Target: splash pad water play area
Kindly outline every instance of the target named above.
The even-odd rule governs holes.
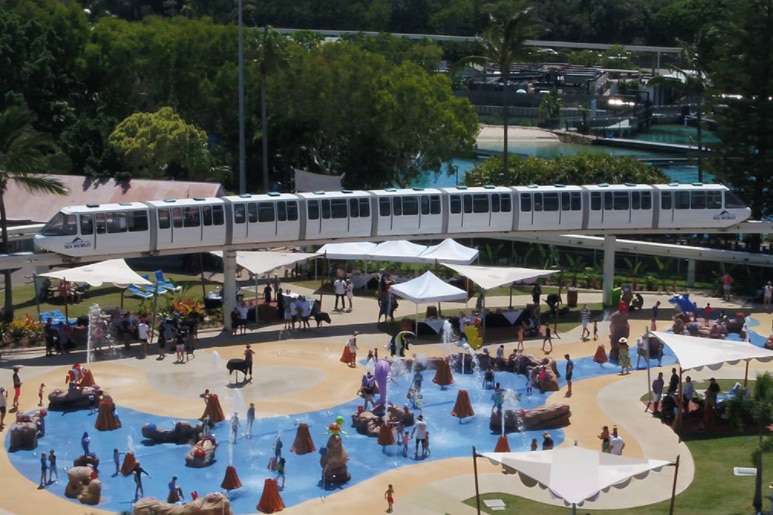
[[[277,478],[276,473],[267,468],[278,435],[284,443],[283,455],[287,461],[286,485],[278,492],[287,507],[315,498],[322,498],[393,469],[422,462],[413,458],[414,441],[410,442],[408,457],[402,457],[402,443],[395,437],[396,445],[381,445],[379,439],[359,434],[350,422],[363,402],[355,394],[357,385],[352,385],[352,400],[331,409],[279,417],[257,416],[250,439],[247,433],[245,413],[248,403],[235,388],[233,398],[222,401],[225,420],[216,424],[211,431],[218,444],[212,465],[202,468],[186,467],[186,457],[193,447],[193,443],[157,443],[142,437],[142,427],[152,423],[159,429],[172,431],[181,419],[146,414],[122,407],[120,397],[115,400],[122,427],[109,431],[97,431],[94,427],[98,414],[90,414],[88,409],[48,413],[45,432],[36,449],[8,453],[12,465],[32,482],[38,481],[40,453],[54,448],[59,456],[60,482],[46,486],[55,495],[64,496],[67,472],[74,460],[83,454],[80,443],[81,435],[88,431],[91,439],[90,452],[100,458],[99,477],[102,483],[100,508],[115,511],[131,510],[134,499],[134,483],[131,476],[113,475],[112,451],[117,447],[121,453],[131,451],[153,478],[143,478],[145,496],[165,500],[168,493],[167,484],[175,474],[188,502],[194,490],[201,496],[226,489],[220,487],[232,466],[243,485],[228,492],[233,513],[254,513],[266,487],[266,478]],[[430,432],[431,452],[426,461],[469,456],[471,444],[482,450],[495,450],[502,432],[491,430],[492,390],[483,388],[485,370],[473,357],[481,357],[467,348],[455,347],[450,365],[454,382],[443,387],[431,382],[436,370],[425,368],[421,407]],[[495,372],[494,379],[503,388],[503,412],[534,409],[545,404],[546,396],[535,388],[531,396],[526,395],[526,377],[508,372]],[[341,484],[324,483],[321,449],[331,440],[330,427],[338,417],[345,417],[339,440],[348,457],[346,468],[351,479]],[[390,372],[397,384],[391,383],[387,399],[399,406],[410,403],[406,398],[417,365],[429,367],[435,359],[417,353],[414,359],[394,360]],[[598,365],[589,358],[575,359],[575,378],[589,378],[597,375],[618,373],[619,368],[610,364]],[[532,437],[540,440],[543,429],[507,434],[507,441],[511,451],[528,450]],[[289,452],[304,424],[316,450],[305,454]],[[466,392],[473,415],[459,418],[453,414],[462,391]],[[240,424],[236,441],[232,443],[229,419],[234,411],[239,412]],[[229,380],[222,361],[214,352],[212,359],[224,384]],[[203,404],[184,421],[195,427],[204,410]],[[562,430],[550,430],[557,446],[565,439]],[[673,359],[666,350],[663,365],[672,365]],[[108,392],[111,386],[98,376],[94,377]],[[364,371],[376,364],[360,361]],[[191,385],[203,384],[192,377]],[[563,371],[563,362],[557,362],[557,368]],[[409,408],[416,415],[419,409]]]

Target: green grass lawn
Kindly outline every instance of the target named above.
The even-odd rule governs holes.
[[[733,467],[752,467],[751,454],[757,443],[756,435],[714,437],[702,436],[685,437],[685,441],[695,461],[695,477],[688,489],[676,497],[674,513],[691,514],[746,515],[753,512],[754,477],[738,477],[733,475]],[[481,510],[486,513],[506,515],[519,514],[564,515],[570,512],[569,508],[543,504],[504,493],[489,493],[481,495]],[[668,513],[670,502],[666,501],[657,504],[624,510],[590,510],[580,507],[577,514],[630,515],[662,515]],[[769,501],[764,498],[771,493],[767,487],[773,479],[773,461],[767,456],[763,468],[763,499],[764,509],[769,506]],[[483,503],[484,499],[502,499],[508,507],[502,511],[489,511]],[[476,501],[474,497],[463,501],[474,508]],[[667,468],[661,473],[673,475],[673,469]],[[520,481],[514,477],[512,481]]]

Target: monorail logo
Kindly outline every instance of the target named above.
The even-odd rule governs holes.
[[[70,242],[64,244],[64,249],[83,248],[87,248],[91,247],[91,242],[82,240],[80,237],[76,237],[75,239]]]
[[[733,214],[725,210],[723,210],[723,211],[713,217],[713,219],[718,221],[721,220],[735,220],[736,216]]]

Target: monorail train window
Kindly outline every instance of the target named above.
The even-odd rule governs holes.
[[[462,205],[461,200],[461,195],[450,195],[450,212],[453,214],[457,214],[461,213],[461,209]]]
[[[359,212],[361,217],[370,217],[370,202],[368,198],[362,198],[360,199],[359,200]]]
[[[294,221],[298,220],[298,203],[295,201],[286,202],[287,206],[287,219],[290,221]]]
[[[174,228],[183,228],[183,212],[182,208],[172,208],[172,222]]]
[[[496,212],[496,213],[500,212],[500,196],[497,194],[495,194],[491,196],[491,212]]]
[[[276,202],[277,214],[277,221],[287,221],[287,202],[283,201]]]
[[[631,201],[632,209],[637,210],[650,210],[652,205],[651,200],[651,193],[649,192],[633,191],[635,192],[631,192]]]
[[[690,191],[677,191],[675,198],[675,209],[690,209]]]
[[[489,195],[487,194],[473,194],[473,213],[488,213],[492,210],[490,208]]]
[[[258,208],[257,203],[253,202],[249,202],[247,206],[248,220],[249,223],[256,223],[258,220]]]
[[[512,198],[509,193],[499,194],[500,202],[500,206],[501,212],[512,212]]]
[[[350,216],[354,218],[363,217],[370,217],[370,205],[367,198],[353,198],[349,200]]]
[[[319,219],[319,200],[308,200],[307,203],[308,218],[314,220]]]
[[[544,211],[559,211],[559,196],[557,192],[551,192],[549,193],[543,193],[543,207]]]
[[[691,209],[706,209],[706,196],[704,191],[696,191],[691,193],[691,198],[690,203]]]
[[[242,204],[234,204],[233,207],[234,219],[234,223],[241,224],[245,223],[246,219],[246,207]]]
[[[628,192],[614,192],[614,210],[630,210],[629,194]]]
[[[724,191],[725,200],[724,207],[728,209],[739,208],[745,208],[746,206],[735,194],[730,191]]]
[[[607,210],[612,210],[614,207],[614,197],[612,192],[604,192],[603,196],[604,198],[604,209]]]
[[[383,197],[379,199],[379,215],[383,217],[390,216],[391,212],[391,200],[389,197],[383,198]]]
[[[707,208],[712,209],[720,209],[722,206],[722,193],[718,191],[706,191],[707,201]]]
[[[148,213],[144,210],[140,211],[131,211],[127,213],[128,231],[133,232],[148,231]]]
[[[76,215],[66,215],[59,213],[42,229],[41,234],[45,236],[58,236],[75,235],[77,232],[77,219]],[[82,217],[88,215],[82,215]]]
[[[170,215],[169,208],[158,208],[157,215],[158,221],[158,225],[159,229],[169,229],[171,225],[170,222]]]
[[[184,223],[184,227],[188,228],[197,227],[201,226],[201,219],[199,207],[187,207],[185,210]]]
[[[672,209],[672,196],[671,192],[661,192],[661,209],[665,210],[669,210]]]
[[[541,193],[534,193],[533,196],[533,210],[536,212],[542,212],[543,210],[543,197]]]
[[[220,225],[224,225],[225,220],[224,213],[224,208],[221,204],[216,206],[212,206],[213,224],[217,226]]]
[[[93,218],[91,214],[81,214],[80,219],[80,229],[81,235],[93,235],[94,229]]]
[[[521,193],[520,198],[520,210],[523,212],[528,212],[532,210],[532,197],[530,193]]]
[[[596,211],[601,210],[601,193],[599,192],[591,192],[590,203],[591,210],[592,210]]]
[[[473,211],[473,200],[472,195],[467,194],[469,195],[463,195],[462,197],[463,207],[464,213],[472,213]]]
[[[576,211],[581,209],[581,198],[579,192],[561,192],[561,209],[564,211]]]
[[[262,202],[258,204],[258,222],[262,223],[275,221],[275,217],[274,202]]]
[[[331,213],[333,219],[343,219],[348,217],[347,199],[333,199],[330,201],[331,207]]]
[[[437,195],[427,196],[429,195],[421,195],[421,212],[423,215],[434,214],[440,214],[440,197]]]
[[[107,234],[107,229],[105,213],[97,213],[95,219],[96,217],[96,228],[97,234]]]
[[[392,212],[393,216],[400,216],[403,214],[402,211],[402,199],[399,197],[393,197],[392,200]]]
[[[402,199],[403,201],[403,214],[413,216],[418,215],[419,211],[419,198],[416,196],[407,196]]]
[[[634,192],[631,192],[631,209],[634,210],[639,210],[641,205],[640,192],[636,191],[632,191]]]
[[[107,213],[106,212],[107,230],[108,233],[121,233],[127,231],[127,226],[126,213],[120,212],[111,212]]]

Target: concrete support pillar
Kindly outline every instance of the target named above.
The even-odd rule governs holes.
[[[602,295],[602,301],[604,306],[611,306],[611,293],[614,286],[614,273],[616,236],[608,234],[604,236],[603,253],[603,282],[602,286],[603,290]]]
[[[687,278],[687,284],[688,288],[693,288],[695,285],[696,263],[696,260],[692,259],[688,259]]]
[[[236,250],[225,250],[223,253],[224,277],[223,290],[223,306],[224,330],[228,332],[232,331],[231,314],[236,304],[236,272],[237,268],[236,259]]]

